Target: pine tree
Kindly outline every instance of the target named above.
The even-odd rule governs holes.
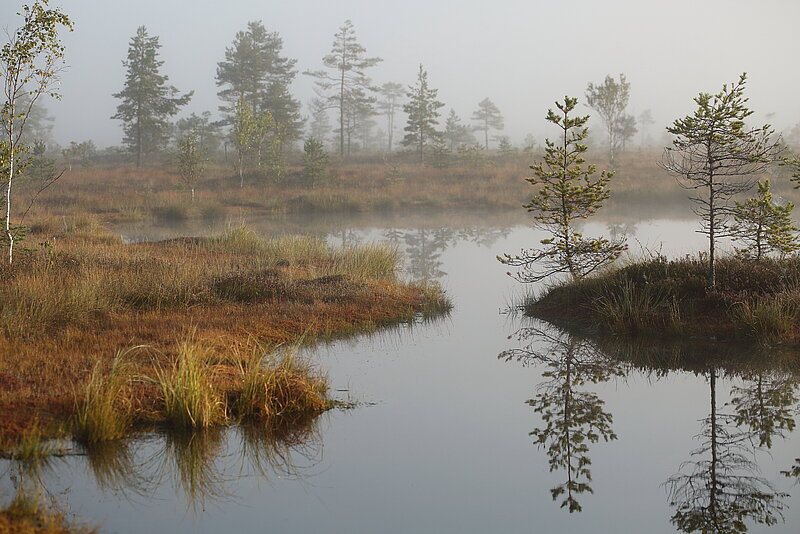
[[[217,64],[216,84],[222,88],[217,94],[224,103],[219,109],[232,117],[239,101],[245,101],[255,112],[259,112],[265,96],[268,80],[268,76],[274,60],[275,49],[280,47],[275,41],[281,39],[275,34],[270,34],[260,21],[250,21],[247,25],[247,29],[236,33],[232,45],[225,50],[225,59]]]
[[[576,228],[577,223],[593,215],[610,195],[608,184],[614,173],[602,171],[598,178],[594,164],[583,168],[587,146],[580,142],[588,136],[588,129],[585,125],[589,116],[570,117],[578,102],[576,98],[565,97],[564,102],[555,103],[561,114],[548,109],[547,120],[561,129],[558,145],[546,139],[544,161],[531,166],[534,176],[526,179],[530,184],[538,188],[531,200],[525,207],[533,214],[534,225],[548,232],[551,236],[541,241],[542,247],[521,252],[517,257],[506,254],[497,257],[501,263],[522,268],[514,277],[523,282],[536,282],[554,274],[567,273],[574,279],[581,279],[602,266],[614,261],[627,248],[622,240],[608,240],[604,238],[585,238]]]
[[[199,115],[193,113],[188,117],[179,119],[175,124],[175,133],[177,139],[181,139],[193,132],[197,137],[197,141],[207,154],[213,154],[218,150],[222,142],[223,135],[220,130],[222,125],[219,121],[211,121],[212,115],[208,110]]]
[[[45,142],[37,139],[32,146],[30,162],[25,172],[35,179],[42,182],[48,182],[53,180],[56,176],[55,160],[47,155],[47,146]]]
[[[269,83],[263,106],[263,110],[271,112],[273,121],[279,126],[281,135],[275,139],[276,146],[279,152],[283,155],[286,145],[301,137],[304,123],[300,110],[300,102],[293,97],[285,80],[277,79]]]
[[[732,212],[734,220],[730,233],[734,241],[742,241],[746,247],[736,250],[739,254],[759,260],[765,257],[771,252],[776,252],[782,257],[799,249],[796,234],[800,229],[792,223],[791,214],[794,205],[790,202],[781,205],[774,202],[771,191],[771,184],[769,180],[757,182],[758,192],[756,198],[751,198],[742,203],[735,202]]]
[[[451,152],[456,151],[461,145],[470,145],[474,143],[475,139],[469,127],[461,123],[460,118],[452,108],[446,119],[444,129],[442,136]]]
[[[330,124],[327,107],[322,99],[316,98],[311,101],[309,106],[311,114],[309,125],[309,132],[311,137],[318,141],[324,146],[327,142],[329,134],[332,128]]]
[[[695,211],[701,218],[701,232],[709,237],[707,287],[713,288],[716,281],[716,240],[729,234],[728,221],[730,214],[729,202],[732,196],[750,190],[754,184],[754,177],[764,171],[776,158],[780,149],[777,143],[771,139],[772,131],[769,125],[754,128],[746,126],[745,121],[753,112],[747,108],[744,93],[746,74],[742,74],[737,82],[730,85],[725,84],[718,94],[700,93],[694,100],[698,107],[693,114],[677,120],[666,130],[675,136],[672,146],[665,149],[661,164],[664,169],[676,176],[683,187],[695,192],[691,199],[696,205]]]
[[[125,137],[123,142],[136,157],[137,168],[142,166],[145,155],[156,150],[163,145],[168,133],[169,123],[168,118],[176,114],[181,106],[187,104],[193,95],[193,91],[178,97],[178,90],[173,86],[167,85],[168,77],[159,73],[164,62],[158,59],[158,52],[161,46],[158,37],[149,37],[145,26],[140,26],[130,42],[127,59],[123,64],[127,69],[125,85],[122,91],[113,95],[122,101],[118,106],[116,114],[110,118],[122,120]]]
[[[405,128],[406,134],[403,141],[404,146],[415,146],[422,164],[424,162],[424,156],[425,148],[441,134],[435,129],[438,125],[439,109],[445,105],[436,99],[438,90],[429,88],[427,74],[422,65],[419,65],[418,78],[416,86],[410,86],[407,95],[408,101],[403,107],[404,112],[408,115],[408,122]]]
[[[282,156],[286,144],[300,138],[304,122],[300,112],[300,102],[291,95],[290,87],[296,76],[296,60],[282,56],[283,40],[277,32],[268,32],[261,21],[250,21],[246,30],[237,32],[231,47],[226,48],[224,60],[217,64],[217,85],[223,88],[217,94],[224,103],[220,108],[228,117],[228,123],[233,121],[237,102],[243,100],[250,106],[255,114],[260,115],[268,111],[276,125],[275,133],[281,134],[270,140],[278,158]]]
[[[506,159],[510,158],[516,154],[517,150],[511,142],[508,136],[501,136],[498,140],[498,151],[501,157]]]
[[[328,164],[328,156],[325,151],[322,143],[311,137],[304,144],[303,169],[306,179],[313,185],[326,177]]]
[[[354,109],[366,102],[375,103],[375,98],[370,95],[373,89],[369,77],[365,74],[365,70],[378,64],[383,59],[376,57],[365,57],[366,49],[357,42],[354,28],[351,20],[346,20],[334,37],[334,42],[330,53],[323,58],[323,64],[328,71],[322,70],[304,72],[316,79],[316,90],[325,101],[328,108],[337,109],[339,113],[339,153],[343,158],[350,153],[346,149],[346,141],[355,130]]]
[[[484,132],[485,140],[485,149],[489,149],[488,140],[489,138],[488,133],[490,129],[500,130],[504,130],[504,121],[501,113],[495,104],[487,97],[478,104],[478,109],[472,114],[472,120],[480,122],[476,129]]]

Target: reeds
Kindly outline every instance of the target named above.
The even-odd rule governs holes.
[[[127,355],[140,347],[136,347],[125,351],[118,352],[112,360],[110,371],[106,372],[101,362],[96,363],[85,388],[82,400],[77,408],[73,426],[73,436],[79,442],[89,445],[100,442],[119,439],[125,436],[129,430],[133,421],[131,401],[128,395],[129,384],[132,377],[131,366],[126,360]]]
[[[636,285],[630,280],[625,279],[613,287],[603,287],[594,302],[594,310],[605,327],[616,332],[637,333],[664,326],[664,312],[670,300],[670,296],[660,287],[649,285]]]
[[[235,415],[239,420],[270,419],[322,411],[328,409],[333,405],[328,396],[328,382],[325,376],[317,372],[308,360],[300,357],[296,348],[285,350],[279,353],[271,352],[264,352],[260,345],[252,345],[248,348],[237,352],[236,360],[242,387],[234,406]]]
[[[790,336],[795,329],[800,312],[797,302],[781,297],[767,298],[742,302],[732,307],[732,316],[738,327],[751,337],[767,343],[783,340]]]
[[[46,461],[47,458],[58,450],[53,441],[45,438],[44,434],[38,424],[35,422],[28,429],[21,434],[14,447],[7,451],[0,452],[0,458],[7,458],[22,464],[20,465],[35,466]]]
[[[226,417],[226,406],[223,398],[215,387],[214,381],[216,369],[211,362],[212,352],[208,346],[190,336],[187,340],[180,342],[177,356],[171,364],[157,365],[155,379],[160,390],[163,402],[163,413],[168,424],[181,428],[206,428],[225,421]]]

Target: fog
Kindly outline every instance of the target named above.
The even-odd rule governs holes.
[[[796,96],[800,80],[792,55],[797,49],[796,22],[800,17],[800,3],[793,0],[652,1],[632,0],[555,2],[536,0],[463,0],[456,2],[362,0],[284,1],[139,0],[135,2],[102,2],[86,0],[52,1],[51,6],[60,6],[75,21],[75,32],[63,35],[67,67],[62,76],[62,102],[45,102],[55,120],[54,136],[59,143],[92,139],[99,147],[121,143],[121,122],[111,119],[119,102],[111,95],[122,89],[128,42],[138,26],[145,25],[150,35],[160,37],[162,71],[181,92],[195,90],[194,98],[178,117],[210,110],[217,116],[216,66],[238,30],[243,30],[249,20],[261,20],[269,31],[278,31],[284,42],[284,55],[297,60],[298,71],[322,68],[321,58],[330,51],[333,36],[345,19],[351,19],[368,56],[380,56],[384,61],[368,72],[375,83],[396,82],[413,85],[420,62],[428,72],[431,86],[439,90],[443,118],[452,107],[466,123],[482,98],[490,97],[505,116],[505,133],[517,144],[528,132],[540,139],[549,132],[543,119],[548,107],[566,94],[582,99],[588,82],[601,83],[605,75],[625,73],[632,86],[629,114],[651,109],[656,122],[649,133],[659,143],[665,125],[693,110],[692,98],[700,91],[715,92],[746,70],[749,78],[747,91],[756,121],[769,120],[780,131],[800,121],[800,102]],[[24,0],[3,0],[0,10],[0,26],[11,32],[22,20],[15,15]],[[313,95],[313,79],[299,73],[291,91],[306,106]]]

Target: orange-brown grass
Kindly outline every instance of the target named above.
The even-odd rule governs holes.
[[[175,221],[200,218],[219,218],[229,215],[307,212],[328,213],[482,209],[500,211],[517,210],[530,199],[533,190],[524,178],[530,175],[529,165],[541,159],[541,154],[519,154],[503,158],[493,154],[478,166],[462,163],[444,168],[425,166],[399,156],[387,161],[352,160],[333,164],[329,170],[329,178],[310,185],[303,175],[301,166],[290,167],[281,182],[271,179],[264,170],[252,169],[245,174],[244,188],[230,166],[215,163],[197,185],[197,200],[192,203],[190,192],[168,166],[156,166],[139,169],[131,167],[109,167],[75,168],[38,198],[30,215],[56,217],[87,213],[107,221],[158,219]],[[605,213],[630,214],[631,207],[642,206],[640,214],[652,215],[654,207],[664,213],[677,207],[684,209],[687,193],[660,165],[662,148],[632,148],[619,155],[613,167],[609,164],[605,151],[595,148],[585,156],[600,169],[614,170],[616,174],[611,184],[612,194]],[[789,183],[790,169],[777,166],[771,170],[777,192],[793,200],[800,199]],[[36,184],[21,182],[18,191],[20,206],[36,191]]]
[[[197,186],[197,200],[192,204],[189,192],[183,188],[177,176],[162,168],[135,169],[130,167],[77,169],[65,174],[54,186],[38,198],[31,212],[32,216],[60,216],[88,213],[106,220],[120,221],[155,218],[167,220],[220,217],[229,214],[254,213],[279,213],[303,211],[326,212],[347,212],[421,209],[516,209],[528,199],[528,187],[522,178],[528,173],[528,163],[499,163],[478,168],[456,167],[441,169],[413,164],[349,163],[331,168],[330,179],[311,185],[304,181],[299,168],[291,169],[288,178],[278,183],[255,171],[245,176],[245,186],[240,189],[238,178],[231,170],[221,167],[207,175]],[[36,184],[30,184],[28,194],[33,194]],[[20,194],[24,196],[25,187],[20,187]]]
[[[35,514],[24,514],[12,509],[8,510],[0,510],[0,534],[86,534],[98,532],[98,529],[70,524],[61,512],[41,511]]]
[[[204,344],[224,361],[232,346],[251,337],[277,346],[358,332],[411,319],[431,308],[446,309],[448,304],[439,290],[400,282],[395,275],[398,258],[396,251],[375,245],[357,248],[334,249],[317,239],[292,237],[264,240],[245,229],[236,229],[221,237],[125,245],[100,232],[89,223],[57,235],[54,247],[19,254],[13,266],[0,266],[4,283],[0,289],[0,438],[11,444],[37,417],[45,434],[68,430],[62,423],[75,415],[93,374],[110,368],[115,353],[143,344],[150,348],[128,356],[132,374],[154,377],[157,365],[179,357],[176,342],[193,329]],[[137,381],[132,388],[131,410],[160,419],[157,387]],[[225,395],[236,365],[231,360],[215,380]],[[156,351],[170,360],[152,358]],[[36,236],[30,236],[27,243],[37,243]]]

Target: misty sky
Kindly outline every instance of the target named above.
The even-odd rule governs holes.
[[[542,120],[548,107],[566,94],[579,97],[582,103],[587,82],[600,83],[606,74],[625,73],[631,83],[631,114],[650,108],[657,122],[651,134],[659,140],[665,124],[694,110],[692,99],[700,91],[715,92],[747,70],[749,79],[747,92],[756,120],[763,122],[767,114],[777,129],[785,129],[800,121],[800,72],[794,63],[800,40],[795,33],[800,14],[800,2],[793,0],[674,0],[659,2],[644,0],[586,0],[566,2],[531,0],[405,0],[394,2],[379,0],[226,0],[136,0],[128,2],[92,0],[51,0],[75,20],[75,32],[64,35],[68,68],[62,77],[63,102],[46,102],[56,121],[54,134],[59,143],[92,139],[101,147],[121,142],[121,122],[109,119],[119,102],[110,95],[123,87],[125,58],[130,38],[141,24],[160,39],[163,71],[180,91],[195,90],[194,98],[181,115],[209,110],[217,114],[216,66],[236,33],[254,19],[283,36],[285,56],[297,59],[298,70],[321,69],[321,58],[330,51],[333,35],[344,20],[351,19],[367,55],[383,57],[383,63],[370,71],[374,82],[414,83],[419,63],[427,69],[431,86],[438,89],[445,116],[451,107],[467,122],[481,99],[490,97],[505,115],[506,132],[517,144],[529,131],[538,137],[556,134]],[[1,0],[0,26],[12,31],[22,20],[14,14],[25,0]],[[311,78],[299,74],[292,90],[305,106],[313,95]]]

